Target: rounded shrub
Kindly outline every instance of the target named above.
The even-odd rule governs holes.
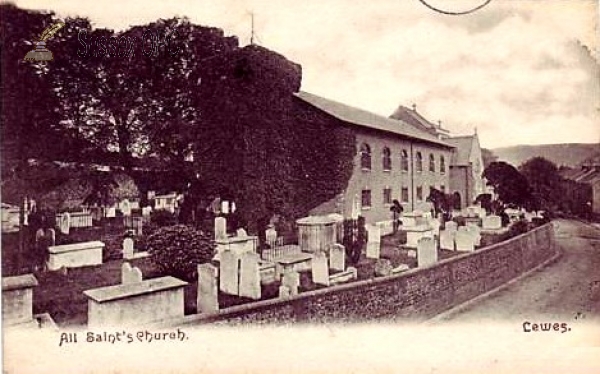
[[[195,280],[197,276],[197,265],[204,263],[210,262],[214,254],[216,246],[214,241],[212,235],[200,231],[190,226],[182,225],[175,225],[160,228],[147,238],[145,245],[148,252],[150,253],[152,261],[163,274],[172,276],[190,281]]]

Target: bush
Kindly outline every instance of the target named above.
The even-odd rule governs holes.
[[[529,226],[527,221],[523,220],[521,220],[514,222],[509,228],[509,237],[513,237],[527,232],[529,230]]]
[[[155,210],[151,212],[150,218],[150,222],[154,225],[159,227],[172,226],[178,224],[178,220],[176,215],[167,210],[159,209],[160,210]]]
[[[190,226],[182,225],[176,225],[161,228],[148,237],[145,244],[147,250],[150,254],[153,262],[162,273],[166,275],[171,275],[191,282],[197,278],[197,265],[204,263],[210,262],[214,254],[216,246],[212,236],[196,229]]]

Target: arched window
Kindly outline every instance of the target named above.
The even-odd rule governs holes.
[[[371,168],[371,149],[369,145],[365,143],[363,143],[361,147],[361,168],[370,170]]]
[[[431,172],[435,172],[435,159],[433,154],[430,154],[429,159],[429,171]]]
[[[422,156],[421,152],[417,152],[416,155],[416,171],[418,172],[422,172],[423,168]]]
[[[382,158],[383,170],[388,171],[392,170],[391,152],[389,148],[388,147],[384,147],[382,153]]]
[[[445,173],[446,171],[445,160],[444,156],[441,156],[440,159],[440,171],[441,173]]]
[[[401,170],[404,171],[408,171],[409,167],[409,165],[408,154],[406,150],[402,150],[401,155]]]

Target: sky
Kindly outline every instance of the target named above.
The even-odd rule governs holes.
[[[455,135],[472,134],[476,127],[482,147],[493,148],[522,144],[600,143],[600,40],[598,0],[493,0],[476,12],[461,16],[443,15],[428,8],[419,0],[373,0],[369,1],[339,0],[225,0],[145,1],[109,0],[105,1],[13,1],[22,8],[53,10],[59,17],[80,16],[89,18],[94,26],[121,30],[133,25],[142,25],[163,17],[186,16],[194,23],[222,28],[226,34],[238,36],[242,45],[249,43],[251,32],[251,12],[254,16],[256,42],[303,66],[302,90],[387,116],[400,105],[417,107],[417,111],[432,122],[440,122]],[[422,0],[443,10],[459,12],[475,7],[486,0]]]

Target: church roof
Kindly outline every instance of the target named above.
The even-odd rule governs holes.
[[[452,157],[451,165],[458,166],[465,166],[469,165],[471,156],[472,144],[475,138],[475,135],[471,135],[469,136],[463,136],[446,138],[445,141],[450,144],[456,147]]]
[[[385,117],[362,109],[357,108],[315,95],[304,91],[293,94],[298,98],[338,119],[351,124],[395,134],[450,148],[454,147],[453,146],[431,134],[424,130],[420,130],[402,121]]]

